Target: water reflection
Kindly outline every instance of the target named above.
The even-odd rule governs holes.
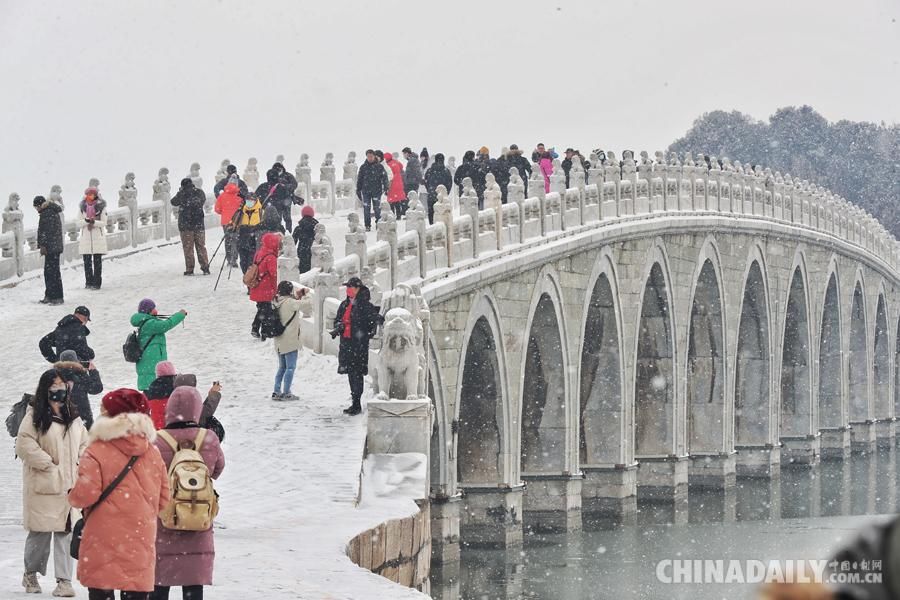
[[[685,502],[638,502],[637,524],[597,529],[597,520],[582,531],[566,534],[526,535],[524,548],[511,551],[463,549],[461,564],[433,572],[432,597],[442,600],[549,599],[631,599],[662,598],[704,600],[756,598],[752,585],[663,585],[656,580],[655,567],[659,560],[682,558],[768,559],[779,558],[827,559],[839,541],[846,540],[873,515],[897,512],[898,461],[893,447],[868,454],[854,454],[846,460],[825,461],[813,467],[783,466],[780,479],[740,478],[732,490],[691,489]]]

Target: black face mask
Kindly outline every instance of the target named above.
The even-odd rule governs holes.
[[[48,399],[55,402],[64,403],[66,399],[67,395],[67,389],[61,389],[59,390],[50,390],[48,393]]]

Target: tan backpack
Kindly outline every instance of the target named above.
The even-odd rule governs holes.
[[[244,285],[251,289],[255,288],[260,284],[259,265],[254,262],[249,266],[242,279]]]
[[[200,452],[207,430],[200,428],[194,441],[177,442],[168,432],[161,430],[156,433],[174,450],[174,454],[168,471],[171,499],[159,516],[164,528],[185,531],[206,531],[212,526],[213,520],[218,513],[218,499],[209,470]]]

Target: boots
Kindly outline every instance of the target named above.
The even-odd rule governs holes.
[[[343,410],[343,413],[350,416],[354,416],[359,415],[362,411],[359,398],[353,398],[351,406]]]
[[[30,594],[35,593],[40,594],[42,590],[38,582],[37,573],[33,572],[29,573],[27,572],[23,575],[22,586],[25,588],[25,592]]]

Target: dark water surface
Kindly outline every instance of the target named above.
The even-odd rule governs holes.
[[[749,584],[664,584],[657,579],[657,563],[663,560],[705,559],[772,560],[827,560],[837,548],[853,539],[858,528],[897,512],[898,463],[895,449],[885,449],[869,454],[855,454],[846,461],[825,461],[814,467],[783,467],[780,479],[738,479],[734,490],[724,491],[690,489],[687,503],[638,503],[637,525],[607,528],[587,522],[583,531],[566,534],[526,534],[524,548],[508,551],[463,548],[461,564],[433,572],[432,597],[440,600],[579,599],[644,599],[739,600],[757,597],[758,586]]]

